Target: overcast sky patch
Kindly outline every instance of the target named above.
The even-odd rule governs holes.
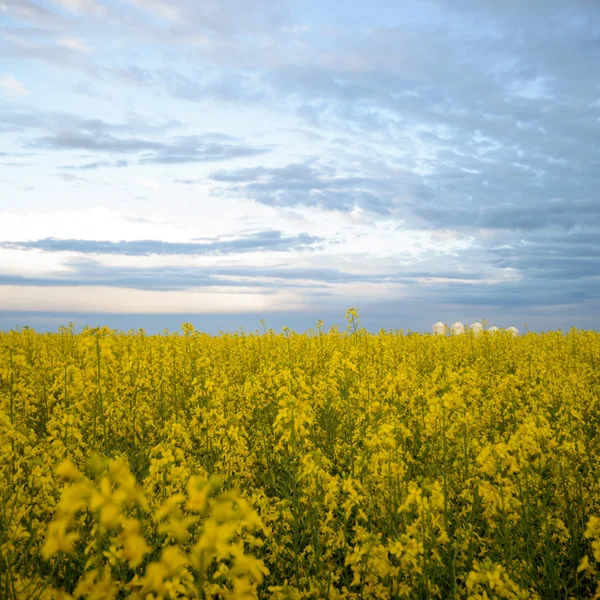
[[[244,302],[273,311],[286,309],[283,301],[264,303],[259,296],[235,296],[233,281],[280,292],[286,301],[317,316],[357,303],[391,316],[394,302],[420,324],[427,310],[435,322],[445,311],[487,309],[539,316],[539,326],[576,315],[583,323],[600,325],[597,307],[600,224],[600,97],[595,73],[600,63],[599,4],[585,0],[484,3],[473,0],[347,2],[341,12],[337,2],[323,0],[315,12],[310,3],[282,0],[229,0],[225,2],[72,0],[12,0],[2,13],[0,92],[1,169],[0,242],[0,286],[18,302],[19,286],[49,286],[62,267],[62,287],[122,285],[156,285],[180,307],[188,301],[178,293],[195,279],[203,289],[220,277],[233,292],[230,308],[244,315]],[[135,274],[125,262],[151,256],[172,262]],[[220,302],[203,291],[195,310],[213,310]],[[223,262],[204,266],[203,277],[188,264],[192,257]],[[63,258],[75,254],[98,262],[67,266]],[[106,292],[106,302],[120,302],[120,293]],[[55,307],[71,301],[59,293]],[[281,277],[273,279],[265,274],[279,268]],[[277,256],[290,258],[282,269]],[[306,283],[291,273],[309,275]]]

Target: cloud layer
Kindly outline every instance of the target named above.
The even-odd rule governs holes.
[[[65,252],[85,254],[113,254],[129,256],[174,255],[187,255],[191,256],[216,255],[263,251],[286,251],[306,249],[318,242],[319,238],[305,234],[294,236],[283,236],[280,230],[268,230],[247,235],[234,239],[197,242],[167,242],[159,240],[109,241],[47,238],[33,241],[20,241],[0,243],[0,247],[15,249],[35,249],[47,252]]]
[[[432,319],[481,318],[486,311],[521,311],[522,317],[544,315],[548,326],[571,318],[598,327],[600,228],[600,90],[593,75],[600,63],[599,4],[584,0],[483,3],[472,0],[347,2],[342,15],[336,3],[325,0],[316,12],[310,3],[281,0],[228,0],[216,3],[154,0],[12,0],[4,4],[0,40],[0,133],[4,142],[0,158],[0,287],[102,286],[164,292],[211,288],[251,288],[261,295],[285,290],[301,310],[317,315],[359,302],[393,320],[398,305],[417,323],[428,310]],[[101,213],[120,216],[96,221],[76,215]],[[407,310],[408,297],[421,309]]]

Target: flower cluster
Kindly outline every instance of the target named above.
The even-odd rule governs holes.
[[[358,311],[350,309],[347,328],[324,331],[322,323],[302,336],[293,331],[204,335],[185,323],[180,332],[151,336],[142,331],[61,328],[57,333],[41,334],[30,329],[0,333],[0,598],[127,598],[148,600],[187,598],[357,599],[362,598],[600,598],[600,437],[600,334],[577,330],[515,336],[502,331],[458,336],[404,335],[402,331],[382,331],[375,335],[361,328]]]

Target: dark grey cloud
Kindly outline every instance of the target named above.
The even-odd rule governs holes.
[[[183,290],[210,286],[262,288],[266,294],[280,289],[281,280],[286,280],[287,287],[305,287],[306,283],[300,283],[309,274],[301,270],[298,274],[291,269],[230,268],[160,267],[147,268],[117,267],[106,266],[92,260],[80,259],[69,262],[70,270],[68,275],[31,277],[11,274],[0,274],[0,285],[57,286],[107,286],[149,290]],[[315,280],[310,283],[312,288],[326,285],[323,281]],[[349,280],[352,276],[347,274],[338,274],[339,279]],[[324,271],[323,275],[331,275],[331,272]]]
[[[489,227],[530,230],[555,225],[567,228],[597,220],[600,154],[600,108],[596,85],[588,78],[600,58],[595,16],[599,9],[581,1],[567,8],[559,2],[520,8],[514,2],[509,9],[465,1],[460,19],[453,18],[449,3],[441,3],[445,20],[441,28],[410,24],[373,27],[357,39],[354,31],[336,35],[337,50],[326,63],[286,64],[264,71],[263,82],[273,100],[295,106],[298,114],[324,130],[346,130],[351,140],[360,135],[371,148],[378,137],[398,152],[396,163],[407,171],[394,179],[399,190],[411,196],[406,206],[419,226]],[[564,199],[563,209],[551,204],[556,197]],[[419,52],[406,54],[405,47],[419,47]],[[365,177],[373,175],[359,167]]]
[[[101,135],[92,133],[72,132],[60,132],[55,134],[36,138],[29,143],[30,147],[49,150],[80,150],[96,153],[105,153],[115,155],[139,155],[138,162],[142,164],[170,164],[204,162],[214,162],[243,157],[254,157],[268,152],[268,148],[248,146],[243,143],[224,143],[215,141],[209,136],[198,135],[190,136],[179,136],[173,139],[171,143],[166,143],[140,138],[130,138],[118,137],[108,134]]]
[[[57,150],[84,150],[92,152],[102,152],[124,154],[145,152],[163,152],[167,149],[165,144],[145,139],[117,137],[109,134],[98,135],[93,133],[73,132],[61,132],[47,136],[38,137],[30,142],[30,146],[35,148]]]
[[[449,304],[491,306],[510,308],[523,308],[531,311],[538,307],[570,307],[572,311],[578,308],[574,308],[588,303],[588,307],[598,302],[600,298],[600,280],[575,283],[570,283],[566,286],[564,281],[549,279],[542,284],[538,281],[527,280],[516,282],[504,282],[493,287],[487,286],[467,286],[449,283],[436,291],[443,293],[443,300]],[[433,299],[432,295],[428,294],[428,299]]]
[[[39,286],[107,286],[134,289],[167,291],[188,289],[219,285],[226,287],[237,285],[230,281],[218,281],[201,269],[165,268],[144,269],[132,268],[115,268],[105,267],[90,261],[75,261],[70,264],[72,270],[69,275],[55,277],[10,275],[6,274],[0,274],[0,285]]]
[[[577,230],[564,233],[556,230],[548,232],[538,232],[523,239],[513,238],[512,243],[488,249],[488,262],[495,267],[503,269],[510,268],[525,274],[533,287],[545,281],[556,281],[562,286],[585,285],[595,286],[600,279],[600,237],[594,228],[586,231]]]
[[[37,150],[80,151],[96,154],[135,156],[140,164],[171,164],[226,161],[231,159],[256,157],[270,151],[269,147],[250,145],[235,137],[216,132],[208,132],[197,135],[169,135],[172,130],[180,128],[181,124],[176,119],[154,124],[146,122],[136,115],[121,123],[112,123],[98,119],[85,119],[73,114],[57,112],[31,112],[15,110],[9,111],[0,118],[0,129],[9,132],[25,132],[29,134],[23,146]],[[107,161],[96,161],[87,164],[106,167]],[[121,167],[123,158],[114,165]],[[44,132],[41,136],[31,132]]]
[[[117,242],[92,240],[47,238],[34,241],[12,242],[0,242],[0,248],[27,249],[35,249],[47,252],[75,252],[85,254],[114,254],[134,256],[164,255],[188,255],[192,256],[215,255],[262,251],[273,251],[282,252],[313,249],[322,239],[317,237],[306,234],[286,236],[277,230],[267,230],[231,239],[220,239],[202,242],[192,242],[182,243],[151,240],[121,241]],[[76,177],[73,181],[77,181],[83,178]]]
[[[417,331],[424,322],[426,331],[439,317],[449,322],[458,318],[465,321],[491,317],[498,324],[506,326],[519,318],[518,326],[527,320],[530,324],[545,322],[547,327],[596,326],[593,308],[600,298],[600,277],[587,281],[573,281],[566,285],[558,279],[534,280],[524,279],[487,283],[486,274],[460,271],[404,271],[362,274],[329,268],[299,268],[291,264],[269,267],[230,266],[203,268],[187,267],[165,267],[143,268],[106,266],[94,260],[79,259],[69,262],[70,269],[67,274],[31,277],[5,274],[0,276],[0,285],[51,286],[108,286],[148,290],[188,290],[206,287],[251,288],[265,294],[275,293],[284,287],[301,291],[310,306],[321,306],[321,318],[335,310],[342,311],[350,305],[361,307],[361,314],[369,316],[385,328],[395,327],[397,322],[411,313],[410,328]],[[331,288],[331,284],[391,284],[403,284],[404,292],[399,299],[358,299],[350,292],[342,297]],[[578,311],[567,320],[565,310]]]
[[[210,286],[239,287],[255,287],[273,291],[280,290],[283,282],[286,287],[304,288],[310,296],[317,294],[316,290],[321,289],[321,296],[333,296],[332,292],[327,290],[331,284],[367,283],[378,284],[401,283],[414,285],[421,278],[427,278],[433,282],[440,279],[464,279],[477,281],[483,274],[420,272],[372,273],[368,274],[353,273],[331,268],[299,268],[292,265],[284,265],[276,267],[230,266],[197,268],[187,266],[151,267],[119,267],[103,265],[97,261],[88,259],[77,259],[68,262],[70,273],[53,276],[26,276],[10,274],[0,274],[0,285],[59,286],[109,286],[152,290],[187,289]]]
[[[389,181],[363,177],[336,175],[335,170],[327,166],[316,166],[305,163],[293,163],[283,167],[272,168],[258,167],[213,172],[210,177],[214,181],[223,184],[229,184],[228,189],[251,198],[266,205],[284,207],[301,206],[315,206],[333,210],[350,211],[357,207],[382,215],[389,215],[394,206],[393,184]]]
[[[225,161],[236,158],[248,158],[260,156],[270,151],[270,148],[247,145],[241,141],[228,143],[213,140],[210,136],[191,135],[177,137],[172,144],[165,147],[154,153],[142,156],[139,161],[143,164],[151,164],[155,163],[166,164]]]
[[[64,165],[59,168],[69,170],[95,170],[101,168],[122,168],[127,167],[129,163],[125,160],[121,159],[114,161],[98,161],[89,163],[85,163],[80,165]]]
[[[534,230],[551,227],[557,227],[563,230],[570,229],[582,224],[590,226],[600,226],[600,200],[593,198],[573,198],[569,199],[548,197],[548,198],[525,199],[520,203],[516,197],[512,202],[500,201],[496,204],[485,204],[467,199],[460,205],[444,205],[439,202],[439,195],[432,198],[422,197],[411,203],[412,213],[422,219],[425,227],[436,228],[443,225],[457,228],[476,227],[513,230]]]

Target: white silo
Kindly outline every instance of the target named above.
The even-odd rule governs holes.
[[[483,329],[483,327],[481,323],[479,322],[475,322],[470,325],[471,332],[472,331],[474,332],[472,333],[479,334]]]
[[[445,333],[445,324],[440,321],[439,321],[433,325],[433,334],[436,335],[444,335]]]
[[[508,332],[514,335],[518,335],[519,334],[519,330],[516,327],[512,326],[508,328],[507,327],[507,332]]]
[[[464,326],[461,322],[457,321],[451,327],[451,333],[455,335],[461,334],[464,333]]]
[[[498,331],[498,327],[494,326],[493,326],[488,329],[488,330],[490,333],[494,333],[494,332]]]

